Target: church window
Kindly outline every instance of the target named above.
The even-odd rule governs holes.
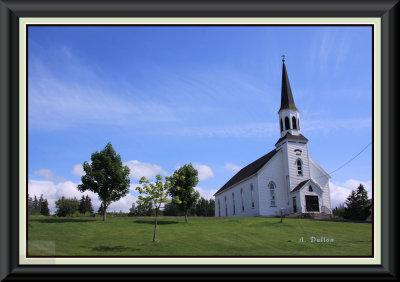
[[[241,198],[242,208],[242,212],[244,212],[244,193],[242,188],[241,191]]]
[[[275,193],[275,184],[274,182],[270,182],[268,186],[269,186],[270,194],[270,201],[271,207],[275,207],[276,206]]]
[[[280,128],[282,132],[283,130],[283,123],[281,118],[280,120]]]
[[[289,118],[287,117],[285,117],[285,128],[286,130],[290,129],[290,125]]]
[[[220,201],[218,198],[218,216],[220,216]]]
[[[251,202],[251,206],[253,209],[255,205],[254,204],[254,195],[253,188],[253,184],[250,184],[251,196],[251,200],[252,204]]]
[[[233,215],[235,215],[235,198],[234,193],[232,193],[232,197],[233,209]]]
[[[297,129],[296,119],[297,118],[293,116],[292,119],[292,127],[293,129]]]
[[[226,217],[227,215],[227,199],[225,195],[225,207]]]
[[[300,126],[299,119],[297,119],[298,129],[299,130],[300,130]]]
[[[303,174],[302,171],[302,163],[300,159],[297,159],[296,163],[297,167],[297,173],[298,175],[302,175]]]
[[[310,184],[309,188],[309,192],[313,192],[312,186]]]

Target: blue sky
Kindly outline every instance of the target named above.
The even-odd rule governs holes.
[[[186,26],[56,27],[30,26],[28,35],[28,193],[47,197],[54,212],[54,200],[63,195],[81,197],[75,186],[80,183],[81,163],[90,160],[91,153],[102,149],[109,141],[132,171],[130,195],[110,206],[110,210],[127,211],[137,197],[135,189],[141,174],[151,179],[158,173],[168,175],[181,165],[191,162],[199,169],[200,181],[197,188],[204,197],[209,198],[241,168],[272,150],[279,137],[278,111],[280,104],[282,61],[281,55],[286,54],[286,64],[295,102],[300,114],[303,135],[309,138],[309,155],[329,173],[348,161],[372,141],[372,96],[371,27],[290,27],[256,26]],[[331,194],[333,205],[343,201],[347,195],[362,182],[371,192],[372,168],[372,145],[344,168],[331,175]],[[89,193],[97,209],[98,201],[95,195]]]

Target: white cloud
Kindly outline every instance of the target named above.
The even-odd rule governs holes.
[[[198,191],[200,193],[200,197],[202,197],[208,200],[209,199],[213,198],[213,195],[218,191],[215,189],[206,189],[199,187],[195,187],[194,189]]]
[[[82,164],[76,164],[73,168],[72,174],[73,173],[75,175],[79,176],[83,176],[85,173],[83,169],[83,168]]]
[[[41,169],[39,170],[34,172],[35,175],[39,175],[48,180],[56,181],[60,181],[65,180],[61,177],[57,176],[56,177],[50,169]]]
[[[32,198],[35,194],[38,198],[43,193],[43,197],[47,199],[49,203],[49,208],[51,213],[54,213],[56,209],[55,206],[55,201],[63,196],[67,198],[71,198],[75,197],[79,200],[83,195],[87,195],[91,198],[93,207],[96,213],[100,205],[100,201],[95,193],[88,191],[82,193],[78,191],[77,187],[78,183],[74,183],[70,181],[61,182],[57,184],[51,181],[28,180],[28,193]],[[115,203],[114,201],[106,211],[119,211],[128,212],[133,202],[137,201],[133,195],[129,194]],[[131,189],[130,192],[134,192]]]
[[[155,164],[147,163],[143,163],[137,160],[132,160],[127,162],[123,163],[131,169],[130,176],[131,178],[139,180],[140,178],[144,176],[149,179],[159,174],[163,175],[167,175],[166,171],[165,171],[159,166]]]
[[[198,172],[198,175],[199,181],[205,180],[210,178],[214,177],[214,174],[212,170],[209,166],[202,164],[194,163],[193,166]]]
[[[225,169],[231,172],[238,172],[241,168],[242,170],[242,167],[229,162],[227,164],[226,162]]]
[[[371,198],[372,196],[372,182],[371,180],[367,181],[361,181],[353,179],[349,179],[348,181],[342,182],[333,183],[331,182],[329,183],[330,189],[331,201],[331,205],[332,209],[340,205],[338,204],[343,204],[348,196],[350,195],[352,190],[356,190],[359,185],[361,184],[364,186],[368,193],[368,197]]]

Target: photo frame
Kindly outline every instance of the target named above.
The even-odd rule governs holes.
[[[189,279],[194,277],[211,278],[287,278],[308,277],[313,278],[340,277],[368,279],[372,277],[391,278],[395,276],[396,254],[395,250],[396,228],[395,204],[396,194],[393,177],[395,164],[393,156],[396,150],[393,135],[395,123],[394,113],[397,66],[394,62],[398,48],[395,24],[398,19],[398,1],[387,2],[369,1],[362,3],[329,1],[318,3],[304,1],[294,4],[288,1],[264,2],[253,1],[244,3],[236,2],[228,3],[199,1],[187,3],[168,1],[161,3],[155,1],[109,2],[105,1],[97,2],[62,1],[49,3],[45,1],[33,1],[28,3],[21,1],[0,1],[0,144],[0,217],[1,226],[0,279],[18,278],[55,279],[62,277],[102,279],[149,278],[162,278]],[[381,78],[382,84],[381,147],[382,209],[381,213],[382,237],[381,241],[382,265],[300,265],[212,265],[104,265],[100,266],[92,265],[20,265],[19,260],[19,156],[19,142],[20,138],[19,121],[19,19],[27,17],[150,17],[286,17],[376,17],[381,18],[382,24]]]

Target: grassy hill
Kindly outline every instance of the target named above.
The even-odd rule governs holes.
[[[62,218],[38,216],[31,216],[28,221],[28,256],[35,256],[209,256],[372,256],[372,224],[316,221],[303,219],[285,219],[282,224],[278,218],[189,218],[188,223],[184,223],[184,218],[176,218],[160,217],[157,232],[157,242],[153,243],[152,239],[154,224],[154,218],[133,217],[108,218],[105,223],[98,218]],[[323,237],[331,242],[315,242]]]

